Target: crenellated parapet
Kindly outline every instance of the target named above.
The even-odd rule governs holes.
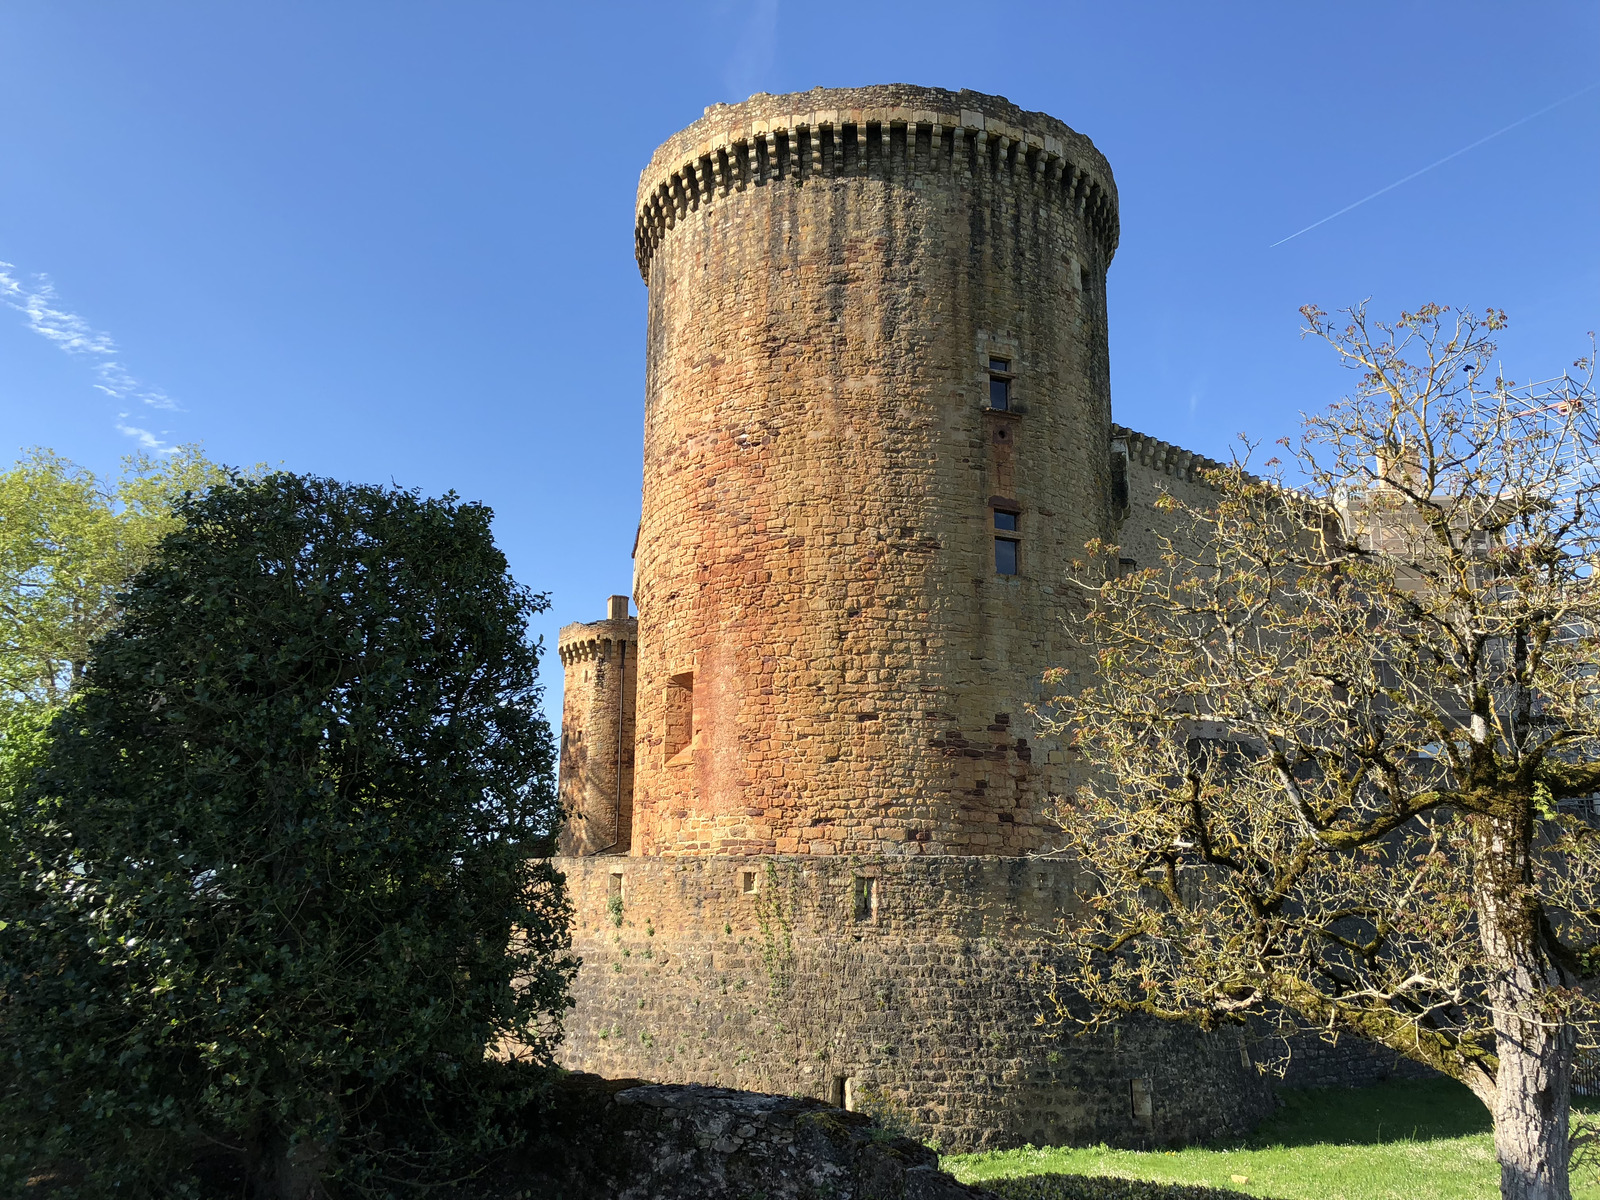
[[[587,623],[573,623],[561,628],[558,635],[558,653],[564,667],[570,667],[586,661],[608,661],[615,655],[619,646],[625,643],[631,652],[638,645],[637,620],[634,616]]]
[[[646,280],[652,255],[668,232],[691,211],[745,189],[777,185],[800,187],[813,180],[861,177],[895,178],[923,173],[969,180],[985,179],[1011,185],[1020,201],[1062,205],[1079,217],[1109,263],[1120,237],[1117,198],[1108,164],[1090,140],[1047,114],[1024,111],[1004,99],[969,91],[887,85],[854,89],[822,89],[785,96],[758,95],[739,105],[711,105],[703,118],[663,144],[640,177],[636,223],[636,259]]]
[[[1112,428],[1112,440],[1125,446],[1129,461],[1159,474],[1167,475],[1185,482],[1202,482],[1205,472],[1224,469],[1227,465],[1178,446],[1114,424]]]

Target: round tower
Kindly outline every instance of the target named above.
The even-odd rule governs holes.
[[[1022,854],[1048,845],[1047,800],[1067,787],[1065,752],[1037,740],[1025,711],[1045,668],[1080,661],[1067,626],[1069,565],[1089,540],[1111,532],[1110,416],[1104,277],[1118,238],[1116,199],[1109,166],[1089,140],[1055,119],[980,93],[895,85],[772,96],[717,107],[659,148],[640,179],[635,246],[649,296],[643,515],[635,561],[640,644],[634,854]]]
[[[629,615],[628,596],[610,596],[606,620],[565,625],[558,633],[558,651],[565,672],[560,752],[559,791],[564,817],[558,845],[562,855],[629,853],[634,755],[636,674],[638,654],[637,619]]]

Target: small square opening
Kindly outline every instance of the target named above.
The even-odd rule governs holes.
[[[994,526],[996,530],[1014,531],[1018,529],[1019,513],[997,510],[994,513]]]
[[[758,875],[756,871],[748,870],[741,873],[741,891],[745,894],[754,894],[758,889]]]

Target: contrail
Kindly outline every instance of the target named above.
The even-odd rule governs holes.
[[[1478,147],[1491,140],[1583,95],[1600,87],[1600,79],[1475,141],[1325,217],[1271,244],[1268,248],[1274,248],[1330,221]]]

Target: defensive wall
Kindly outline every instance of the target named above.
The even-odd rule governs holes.
[[[887,1114],[948,1150],[1069,1142],[1148,1146],[1242,1133],[1273,1107],[1269,1083],[1254,1067],[1250,1045],[1236,1030],[1211,1036],[1148,1020],[1126,1020],[1112,1033],[1085,1038],[1038,1021],[1049,1013],[1045,932],[1074,911],[1075,867],[1062,859],[973,856],[734,856],[655,858],[600,856],[562,861],[575,904],[574,949],[583,957],[561,1061],[574,1070],[807,1096]]]

